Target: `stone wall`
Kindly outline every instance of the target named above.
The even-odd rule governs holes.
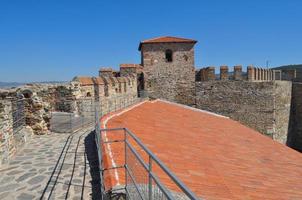
[[[172,101],[181,103],[192,104],[191,100],[193,99],[189,98],[194,90],[195,75],[194,58],[194,44],[188,43],[160,43],[156,44],[143,44],[141,49],[142,55],[142,62],[144,74],[144,89],[147,90],[149,97],[154,98],[160,98]],[[168,49],[172,51],[173,58],[172,62],[167,62],[165,55],[165,51]]]
[[[292,82],[290,81],[275,81],[274,84],[274,95],[271,97],[274,98],[275,108],[275,117],[274,115],[275,121],[275,125],[274,140],[276,140],[284,144],[285,144],[287,139],[288,133],[288,129],[290,121],[290,112],[292,96]]]
[[[291,82],[283,81],[258,82],[238,81],[233,81],[229,80],[227,81],[214,81],[196,82],[196,107],[198,108],[227,116],[244,124],[264,134],[275,137],[273,138],[280,142],[285,143],[289,118],[291,94]]]
[[[302,83],[295,82],[294,84],[293,82],[292,95],[291,111],[290,120],[289,130],[287,141],[287,145],[292,148],[302,152]]]
[[[15,154],[16,150],[16,145],[13,134],[13,125],[12,110],[12,106],[11,101],[7,100],[0,100],[0,166],[5,163],[7,163],[10,157]]]

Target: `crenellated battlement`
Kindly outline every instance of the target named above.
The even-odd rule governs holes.
[[[136,96],[137,94],[137,84],[136,77],[134,76],[116,77],[112,76],[108,76],[108,74],[104,75],[101,74],[99,77],[76,77],[72,80],[80,83],[81,93],[80,98],[87,97],[91,97],[96,99],[97,100],[103,98],[110,98],[125,95],[131,95]]]
[[[216,67],[212,66],[200,69],[196,71],[196,76],[195,80],[198,82],[199,81],[210,81],[221,80],[225,81],[229,80],[244,81],[256,82],[275,81],[277,80],[282,81],[280,80],[290,81],[294,80],[296,78],[296,74],[295,70],[275,70],[264,68],[251,66],[247,66],[247,68],[246,72],[243,72],[242,67],[241,65],[237,65],[233,67],[233,71],[229,72],[229,67],[225,65],[221,66],[220,67],[220,73],[216,75],[215,71]]]

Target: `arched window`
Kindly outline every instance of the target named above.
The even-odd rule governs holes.
[[[166,62],[172,62],[173,60],[173,54],[172,50],[169,49],[165,51],[165,54]]]
[[[91,97],[91,93],[89,92],[87,92],[86,97]]]

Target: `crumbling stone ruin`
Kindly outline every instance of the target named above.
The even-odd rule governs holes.
[[[131,101],[137,98],[137,83],[136,74],[129,70],[125,70],[121,77],[110,68],[109,72],[100,73],[100,77],[85,77],[77,76],[71,82],[64,84],[29,84],[21,87],[8,90],[0,90],[0,165],[7,162],[24,143],[34,135],[39,135],[50,134],[51,119],[54,112],[58,112],[71,113],[75,115],[87,116],[91,116],[94,111],[94,106],[99,106],[102,112],[106,113],[114,109],[114,106],[123,104],[127,106],[127,101]],[[100,105],[95,105],[96,101]]]

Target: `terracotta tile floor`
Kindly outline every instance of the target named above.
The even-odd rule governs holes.
[[[201,112],[178,105],[161,101],[143,103],[132,109],[117,116],[114,113],[102,119],[107,128],[126,127],[136,134],[149,149],[161,160],[195,193],[200,197],[207,199],[287,199],[302,199],[302,154],[274,141],[263,135],[230,119],[205,112]],[[116,144],[104,146],[107,167],[112,166],[112,160],[118,165],[124,163],[124,144]],[[118,184],[124,184],[125,179],[124,169],[110,170],[105,173],[106,187],[108,189]],[[172,189],[177,190],[169,180],[156,166],[155,170],[159,175],[160,179]],[[123,131],[106,132],[106,139],[112,139],[123,138]]]

